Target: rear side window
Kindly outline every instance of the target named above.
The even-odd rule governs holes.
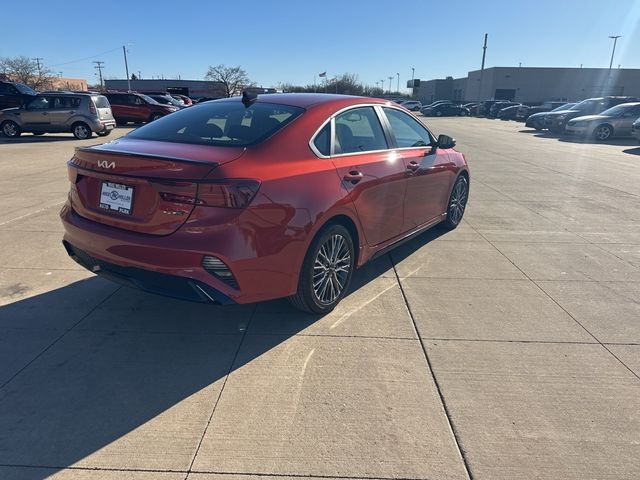
[[[412,117],[401,111],[391,108],[383,108],[395,137],[398,148],[423,147],[433,143],[428,130]]]
[[[109,108],[110,106],[109,100],[104,96],[100,95],[101,96],[93,96],[92,98],[96,107],[99,108]]]
[[[328,122],[318,133],[314,139],[313,144],[320,154],[326,156],[330,156],[330,138],[331,126]]]
[[[388,148],[387,142],[382,128],[373,107],[357,107],[349,110],[335,117],[336,138],[335,141],[335,153],[339,154],[363,152],[370,151],[383,150]]]
[[[179,111],[139,128],[128,135],[129,138],[165,141],[169,142],[223,146],[247,146],[260,143],[284,127],[304,112],[302,108],[285,105],[257,102],[247,108],[239,101],[231,101],[226,100],[205,103]]]
[[[109,100],[110,104],[117,105],[124,105],[127,103],[126,100],[127,95],[112,94],[107,96],[108,100]]]
[[[80,106],[81,100],[79,97],[53,97],[51,100],[51,104],[50,108],[59,110],[66,109],[78,108]]]

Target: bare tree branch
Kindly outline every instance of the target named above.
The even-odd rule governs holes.
[[[225,95],[229,97],[240,94],[243,88],[252,85],[249,79],[247,72],[239,66],[235,67],[228,67],[222,64],[214,67],[210,66],[205,76],[206,81],[207,80],[219,82],[223,85]]]
[[[25,56],[19,56],[17,57],[0,57],[0,72],[12,80],[21,83],[25,84],[32,88],[36,89],[41,88],[50,83],[53,73],[49,68],[39,63],[35,60]]]

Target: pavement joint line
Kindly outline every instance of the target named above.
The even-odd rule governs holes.
[[[187,479],[192,470],[195,461],[198,455],[209,427],[212,423],[214,414],[221,398],[230,375],[233,371],[236,360],[242,347],[248,331],[257,309],[257,303],[253,309],[237,348],[234,356],[230,363],[222,385],[213,406],[212,410],[197,446],[186,473],[185,480]]]
[[[421,336],[419,328],[417,324],[407,297],[397,272],[395,263],[391,255],[387,254],[394,271],[407,311],[416,335],[419,341],[430,376],[434,383],[437,392],[455,444],[463,464],[468,480],[474,480],[468,459],[462,446],[460,436],[454,423],[439,382],[434,370],[424,342]]]
[[[68,466],[63,467],[59,466],[45,465],[17,464],[0,464],[0,467],[15,468],[48,469],[61,471],[65,470],[84,471],[112,472],[153,473],[169,473],[204,474],[228,476],[281,477],[304,478],[331,479],[375,480],[434,480],[427,477],[411,477],[395,476],[391,477],[385,476],[332,475],[266,472],[235,472],[208,470],[200,470],[168,469],[138,468],[112,467],[90,467]]]
[[[640,381],[640,376],[635,372],[590,331],[573,315],[541,286],[536,281],[530,277],[510,259],[495,245],[487,239],[481,233],[474,229],[481,236],[488,242],[506,259],[537,287],[542,292],[571,318],[603,348],[608,352],[622,365],[633,375]],[[584,275],[588,277],[585,273]]]
[[[558,341],[536,340],[518,340],[496,339],[483,339],[461,338],[431,337],[423,337],[423,340],[434,341],[468,342],[487,343],[509,343],[532,344],[549,344],[572,345],[600,345],[597,341],[590,342],[572,341]],[[634,345],[633,343],[629,344],[615,344],[618,345]]]
[[[85,319],[89,316],[123,287],[118,287],[112,292],[99,302],[88,312],[75,323],[55,339],[46,347],[26,364],[0,386],[0,391],[6,387],[10,382],[18,376],[37,360],[50,349],[70,332]]]
[[[44,211],[64,204],[66,200],[60,201],[54,204],[49,205],[15,218],[0,222],[0,227],[22,219],[35,215]]]

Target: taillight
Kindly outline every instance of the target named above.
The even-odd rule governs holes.
[[[89,102],[89,110],[91,114],[97,114],[97,111],[95,105],[91,99]]]
[[[199,183],[197,196],[202,205],[232,208],[244,208],[249,205],[259,188],[260,182],[253,180],[230,180],[226,181]]]
[[[246,180],[207,181],[198,184],[196,196],[183,187],[194,184],[187,183],[183,184],[171,182],[171,192],[164,191],[159,193],[162,199],[169,202],[205,206],[233,208],[244,208],[249,205],[259,188],[261,182],[254,180]],[[169,182],[163,183],[165,189]]]

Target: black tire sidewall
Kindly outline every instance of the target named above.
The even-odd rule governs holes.
[[[339,224],[331,224],[324,228],[316,237],[311,244],[306,255],[300,275],[299,287],[299,293],[301,293],[305,303],[309,310],[317,314],[322,314],[330,312],[344,297],[348,291],[355,267],[355,249],[351,235],[348,229]],[[322,245],[328,238],[337,233],[344,237],[349,247],[351,256],[351,266],[343,291],[331,305],[325,305],[318,302],[313,291],[313,265],[318,252]]]
[[[454,184],[451,191],[447,204],[447,216],[444,222],[446,227],[449,229],[454,229],[459,226],[462,221],[464,214],[466,210],[466,205],[468,201],[469,193],[469,186],[468,181],[465,175],[459,175]],[[463,211],[463,215],[458,223],[453,223],[451,220],[450,210],[451,208],[451,200],[455,190],[459,182],[464,182],[465,184],[466,192],[465,211]]]

